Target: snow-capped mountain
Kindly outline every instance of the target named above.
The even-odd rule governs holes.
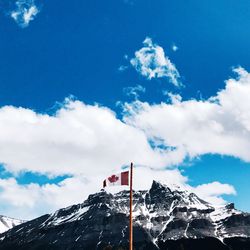
[[[250,214],[239,211],[235,209],[233,204],[229,204],[225,206],[216,207],[201,199],[193,193],[177,188],[166,186],[154,181],[150,190],[134,192],[134,205],[133,209],[134,227],[134,243],[135,249],[150,249],[187,250],[224,249],[239,250],[250,249]],[[16,227],[0,235],[0,250],[23,249],[27,250],[46,249],[113,249],[127,249],[128,243],[128,239],[129,191],[124,191],[114,194],[112,194],[103,191],[89,196],[87,200],[80,204],[61,209],[50,215],[45,215]],[[106,248],[109,244],[113,248]]]
[[[2,233],[24,222],[24,221],[16,219],[15,219],[8,217],[0,215],[0,233]]]

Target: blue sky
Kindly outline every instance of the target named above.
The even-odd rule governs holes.
[[[115,0],[99,1],[95,0],[87,1],[0,0],[0,98],[2,133],[0,137],[0,161],[2,165],[0,172],[0,199],[5,205],[0,205],[0,213],[16,217],[30,218],[74,202],[79,202],[86,194],[68,198],[66,203],[58,200],[54,207],[49,202],[67,189],[69,193],[82,187],[82,183],[91,183],[86,193],[94,191],[98,181],[92,181],[96,174],[100,172],[100,179],[114,169],[118,172],[120,165],[135,159],[136,163],[148,166],[155,170],[177,171],[176,181],[195,188],[199,185],[217,182],[221,184],[222,191],[214,194],[212,188],[207,198],[223,198],[227,201],[235,202],[237,208],[250,211],[248,180],[250,176],[250,158],[244,136],[248,138],[249,103],[238,103],[237,99],[248,100],[238,93],[237,85],[244,86],[247,90],[250,50],[249,12],[250,8],[249,1],[222,0],[218,1]],[[156,60],[145,66],[134,53],[143,52],[141,48],[153,49],[153,58],[161,48],[164,54],[164,65]],[[114,152],[110,149],[102,153],[102,149],[118,142],[111,136],[114,130],[114,137],[126,142],[117,155],[124,150],[124,158],[112,159]],[[186,131],[206,131],[207,125],[215,126],[216,136],[213,142],[206,143],[205,138],[209,139],[210,135],[196,135]],[[182,107],[177,112],[186,126],[182,128],[175,117],[169,113],[173,105],[177,110],[178,104]],[[215,108],[215,117],[209,98],[214,96],[224,109]],[[138,138],[133,152],[127,152],[125,148],[133,142],[133,138]],[[159,70],[150,77],[147,72],[143,74],[143,67]],[[224,94],[229,78],[236,84]],[[42,208],[38,210],[35,204],[38,198],[43,201]],[[28,201],[23,203],[18,201],[17,196],[12,196],[13,192]],[[203,101],[212,110],[207,113],[207,109],[198,104]],[[69,182],[75,178],[79,181],[79,186],[74,186]],[[158,145],[156,151],[148,148],[152,143]],[[238,76],[232,69],[242,67]],[[179,76],[177,80],[178,84],[172,84],[177,72]],[[97,169],[87,175],[86,168]],[[126,127],[125,132],[121,132],[121,121]],[[96,158],[100,157],[100,161],[95,161],[91,158],[94,153]],[[227,105],[229,99],[234,101],[231,107]],[[195,143],[200,142],[192,149],[192,137]],[[174,156],[164,149],[173,149]],[[177,125],[179,134],[174,137],[175,131]],[[145,155],[136,149],[140,148],[144,149]],[[81,135],[88,144],[82,144]],[[179,136],[187,138],[180,142]],[[196,107],[200,117],[196,117]],[[81,157],[89,160],[81,162]],[[97,167],[103,164],[102,171]],[[148,38],[150,42],[142,43]],[[151,142],[147,145],[145,138]],[[62,140],[66,132],[67,138]]]

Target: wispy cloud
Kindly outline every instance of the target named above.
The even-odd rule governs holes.
[[[122,72],[126,70],[126,69],[129,67],[125,65],[121,65],[120,67],[119,65],[118,71]]]
[[[173,64],[165,53],[163,48],[153,42],[151,38],[148,37],[143,41],[144,47],[139,50],[135,52],[135,57],[130,60],[130,62],[135,69],[142,75],[148,79],[166,77],[170,82],[176,86],[180,86],[181,84],[180,79],[180,75],[177,69],[174,64]]]
[[[174,52],[178,50],[179,49],[174,43],[172,46],[172,49]]]
[[[118,71],[122,72],[128,69],[129,67],[129,65],[120,65],[118,69]],[[123,57],[124,60],[128,62],[125,64],[130,64],[128,63],[129,59],[129,57],[126,53]]]
[[[123,91],[126,95],[130,97],[135,97],[133,98],[138,99],[140,94],[141,93],[145,93],[146,90],[144,86],[143,88],[143,86],[138,84],[139,85],[137,85],[133,87],[129,86],[131,87],[127,87],[123,89]]]
[[[10,15],[20,27],[24,28],[28,26],[31,21],[34,20],[34,19],[39,12],[39,10],[35,3],[35,0],[17,0],[15,4],[15,6],[16,8],[10,12]]]

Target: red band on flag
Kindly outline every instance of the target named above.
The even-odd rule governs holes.
[[[122,172],[121,175],[121,185],[129,185],[129,171],[125,171],[127,172]]]

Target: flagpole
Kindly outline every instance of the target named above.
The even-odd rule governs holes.
[[[133,176],[133,163],[131,163],[130,170],[130,213],[129,230],[129,243],[130,245],[129,250],[133,250],[133,219],[132,215],[133,199],[133,192],[132,188]]]

